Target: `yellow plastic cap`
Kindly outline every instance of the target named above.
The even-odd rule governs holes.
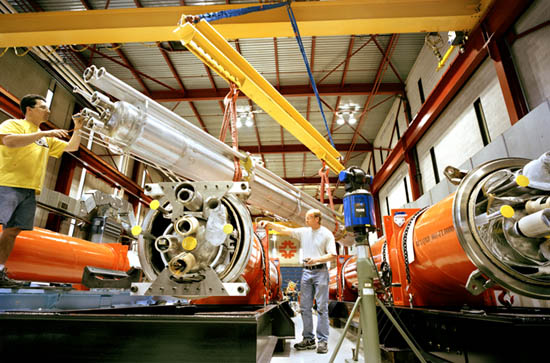
[[[184,238],[182,242],[182,247],[186,250],[190,251],[196,248],[197,244],[197,239],[191,236],[188,236]]]
[[[529,184],[529,179],[527,176],[523,175],[518,175],[515,180],[517,184],[518,185],[522,187],[527,187]]]
[[[515,213],[514,208],[508,205],[505,205],[500,208],[500,213],[506,218],[512,218],[514,215]]]
[[[232,233],[234,229],[232,225],[230,224],[225,224],[223,228],[223,232],[227,235]]]
[[[160,206],[160,202],[158,200],[154,200],[150,202],[149,207],[153,210],[157,210]]]
[[[131,233],[135,236],[137,236],[142,233],[142,227],[138,225],[131,227]]]

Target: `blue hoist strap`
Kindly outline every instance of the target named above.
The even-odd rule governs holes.
[[[315,94],[323,119],[327,132],[331,144],[335,149],[335,146],[331,134],[323,109],[321,101],[312,72],[311,71],[305,50],[302,41],[296,21],[289,1],[288,3],[287,10],[295,35],[297,41],[299,45],[309,77],[311,84]]]
[[[209,22],[218,20],[247,14],[252,12],[263,11],[285,6],[287,2],[281,2],[283,3],[269,4],[249,7],[230,10],[226,10],[212,13],[208,13],[197,16],[196,22],[202,19],[204,19]]]
[[[287,5],[287,11],[297,41],[308,73],[309,78],[317,100],[327,132],[331,145],[335,147],[329,127],[326,118],[318,91],[313,75],[311,71],[307,57],[295,18],[292,10],[290,1],[282,2],[281,3],[271,4],[221,11],[213,13],[207,13],[194,17],[194,23],[204,19],[209,22],[218,20],[247,14],[252,12],[263,11],[272,9]]]

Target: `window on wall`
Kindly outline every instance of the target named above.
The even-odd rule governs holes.
[[[433,170],[435,179],[435,182],[437,185],[440,181],[437,163],[434,147],[431,147],[430,150],[430,155],[432,163]]]
[[[421,103],[422,105],[425,101],[425,97],[422,82],[421,78],[419,78],[418,83],[419,96],[420,96]]]
[[[484,112],[481,102],[480,98],[478,98],[474,103],[474,107],[476,115],[481,136],[483,144],[483,146],[487,146],[491,141],[489,132]]]
[[[49,107],[47,108],[51,108],[51,104],[53,99],[54,93],[56,86],[57,82],[54,80],[53,79],[50,83],[46,96],[45,95],[46,101],[46,105]]]
[[[401,138],[400,133],[398,118],[396,118],[395,123],[396,132],[397,136],[397,140],[399,140]]]
[[[422,181],[422,174],[419,165],[420,165],[419,160],[419,159],[416,147],[415,146],[412,150],[412,154],[416,171],[416,183],[417,183],[420,195],[424,194],[423,190]]]
[[[406,203],[410,203],[409,193],[407,181],[407,177],[403,178],[404,187],[405,189]]]

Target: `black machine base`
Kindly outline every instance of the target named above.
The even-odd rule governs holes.
[[[511,308],[499,307],[476,309],[466,307],[458,308],[425,308],[387,307],[408,331],[410,337],[414,339],[423,350],[433,356],[432,362],[438,361],[467,363],[478,362],[530,362],[547,361],[547,351],[546,334],[550,329],[550,308]],[[380,343],[385,356],[389,354],[393,362],[413,362],[417,361],[403,339],[379,307],[377,311]],[[343,302],[332,302],[329,314],[334,325],[346,319],[353,303]]]
[[[269,362],[276,346],[283,347],[285,339],[294,339],[294,325],[285,307],[281,304],[262,306],[215,306],[207,305],[157,306],[54,312],[8,312],[0,314],[0,355],[5,358],[37,358],[43,361],[76,362],[222,362]]]

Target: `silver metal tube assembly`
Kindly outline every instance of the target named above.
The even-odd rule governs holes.
[[[518,221],[516,222],[515,227],[519,231],[521,235],[532,238],[539,238],[544,237],[550,235],[550,209],[544,209],[537,212],[523,217]]]
[[[123,149],[143,159],[170,170],[178,175],[198,181],[231,181],[234,175],[234,157],[244,160],[248,156],[235,150],[126,84],[107,72],[104,68],[98,69],[93,66],[84,71],[85,81],[107,92],[121,101],[116,102],[111,118],[99,132],[108,136]],[[303,226],[306,212],[311,208],[320,209],[322,216],[322,224],[330,230],[335,232],[337,239],[344,234],[344,226],[337,220],[342,216],[261,166],[256,165],[251,172],[253,174],[250,183],[251,195],[247,202],[253,206]]]

